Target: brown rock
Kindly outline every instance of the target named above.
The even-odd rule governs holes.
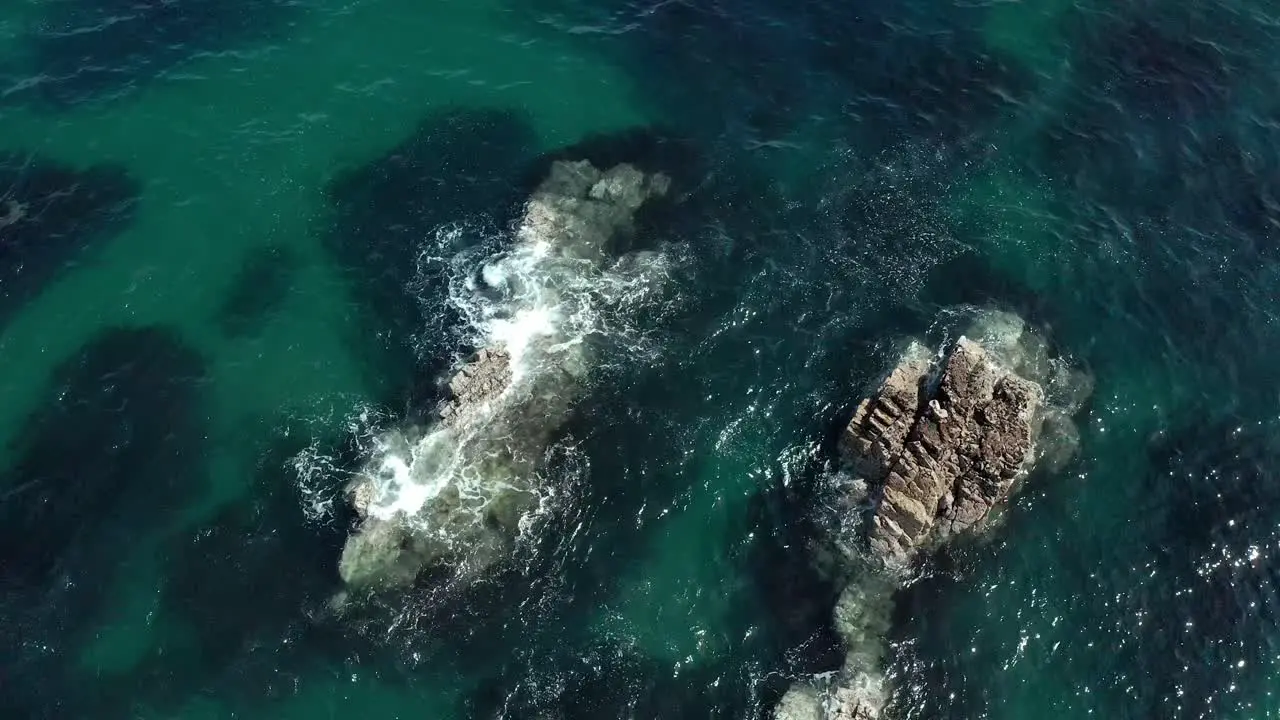
[[[928,362],[919,351],[912,352],[892,371],[875,394],[861,403],[842,439],[841,450],[856,472],[879,490],[879,499],[868,527],[868,542],[873,554],[887,561],[904,562],[929,538],[962,532],[980,522],[996,504],[1004,501],[1031,455],[1037,410],[1044,396],[1038,384],[1015,375],[998,365],[979,344],[963,337],[952,345],[935,382]]]
[[[847,552],[850,544],[843,535],[846,517],[832,536],[832,550],[818,554],[818,563],[848,565],[831,573],[846,583],[834,610],[834,626],[845,643],[846,661],[837,675],[794,685],[776,711],[776,720],[876,720],[886,707],[888,635],[894,593],[904,577],[895,571],[924,546],[976,527],[1006,498],[1032,461],[1056,467],[1070,459],[1077,435],[1070,417],[1081,408],[1092,388],[1091,378],[1050,357],[1048,345],[1013,314],[986,311],[966,331],[966,336],[944,347],[938,362],[925,347],[915,342],[874,392],[859,404],[838,445],[857,477],[841,479],[834,507],[843,512],[857,507],[856,520],[870,501],[870,516],[862,527],[869,553]]]
[[[922,388],[929,369],[929,360],[918,353],[909,353],[908,358],[891,372],[876,395],[861,402],[841,439],[841,452],[853,461],[855,471],[869,482],[878,484],[883,481],[893,460],[901,451],[903,443],[915,420],[915,414],[922,398]]]

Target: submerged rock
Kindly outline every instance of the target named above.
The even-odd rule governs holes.
[[[775,710],[775,720],[825,720],[825,713],[822,697],[817,689],[807,684],[796,684],[788,690]]]
[[[836,551],[821,554],[846,584],[834,608],[834,626],[847,647],[844,665],[831,679],[799,683],[788,692],[774,715],[779,719],[868,720],[879,717],[888,697],[885,669],[894,596],[902,581],[902,571],[918,554],[963,533],[977,530],[1010,496],[1018,482],[1039,462],[1058,469],[1073,454],[1076,435],[1070,419],[1087,398],[1093,386],[1085,375],[1050,357],[1046,344],[1015,315],[993,312],[982,315],[959,336],[933,351],[917,340],[910,343],[895,366],[857,407],[839,442],[839,452],[854,477],[840,484],[833,506],[856,517],[838,519],[841,529],[829,538]]]
[[[564,256],[602,262],[614,238],[631,229],[634,215],[649,198],[666,195],[670,180],[663,174],[646,175],[630,164],[621,164],[605,172],[600,171],[584,160],[555,162],[550,175],[529,202],[517,236],[524,242],[553,244]]]
[[[858,692],[849,687],[837,687],[826,696],[817,688],[809,684],[796,684],[786,692],[775,711],[775,720],[876,720],[879,716],[879,705],[860,696]]]
[[[254,248],[247,254],[215,316],[215,322],[222,333],[229,338],[239,338],[260,332],[269,319],[286,301],[302,261],[297,252],[288,246],[270,244]]]
[[[586,161],[556,161],[527,203],[515,233],[517,243],[508,255],[483,268],[483,279],[495,293],[509,296],[507,304],[485,310],[499,319],[488,326],[486,347],[455,373],[448,385],[452,397],[440,407],[440,420],[425,433],[412,428],[388,432],[374,458],[347,490],[363,522],[348,540],[340,562],[340,575],[350,589],[371,589],[410,585],[424,569],[444,566],[462,572],[481,570],[499,560],[519,533],[521,520],[537,506],[542,490],[537,472],[546,450],[582,389],[594,355],[586,337],[592,328],[574,325],[593,313],[602,277],[613,271],[634,265],[615,258],[618,243],[633,232],[636,212],[649,201],[667,194],[669,178],[624,163],[602,171]]]

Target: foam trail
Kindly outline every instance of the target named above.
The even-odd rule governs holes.
[[[614,244],[631,233],[634,213],[646,202],[667,193],[668,180],[622,164],[603,173],[586,162],[557,162],[527,205],[512,249],[455,282],[451,299],[473,329],[472,341],[484,350],[460,368],[450,383],[453,399],[441,409],[441,419],[426,429],[408,426],[392,430],[379,440],[366,468],[352,486],[353,503],[365,519],[361,529],[348,540],[339,570],[351,587],[410,583],[422,568],[443,563],[465,571],[483,568],[501,558],[520,528],[522,518],[537,507],[546,489],[540,486],[537,469],[550,441],[584,388],[603,341],[627,346],[636,340],[628,321],[632,310],[658,299],[668,273],[668,259],[658,251],[615,254]]]

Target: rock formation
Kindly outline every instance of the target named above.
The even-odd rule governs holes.
[[[930,377],[932,369],[917,353],[911,353],[892,371],[876,393],[860,403],[841,440],[842,454],[879,495],[868,529],[870,552],[888,562],[903,563],[932,536],[943,538],[971,528],[1006,497],[1031,456],[1043,392],[1038,384],[999,367],[978,343],[962,337],[950,348],[936,379]]]
[[[816,687],[806,684],[798,684],[789,690],[775,710],[775,720],[876,720],[879,716],[879,709],[858,696],[856,692],[846,687],[835,687],[826,698]]]
[[[635,265],[616,258],[619,243],[633,232],[635,214],[646,203],[667,193],[670,181],[661,174],[646,174],[625,163],[602,172],[586,161],[557,161],[525,206],[512,251],[483,269],[492,291],[510,298],[499,310],[485,347],[449,380],[451,398],[441,406],[439,421],[426,432],[410,427],[386,433],[375,456],[347,489],[362,524],[345,546],[338,570],[348,588],[375,588],[409,585],[426,567],[447,566],[460,571],[484,569],[501,558],[521,529],[521,520],[538,505],[541,491],[537,465],[583,388],[593,355],[587,336],[595,329],[579,325],[595,314],[601,281],[614,268]]]
[[[839,454],[852,475],[834,504],[845,513],[866,513],[860,517],[838,519],[842,528],[855,528],[854,538],[831,536],[838,575],[847,583],[834,608],[834,626],[846,644],[846,663],[836,676],[820,684],[801,682],[792,687],[774,713],[778,720],[870,720],[879,716],[888,694],[885,685],[886,641],[893,600],[904,570],[916,555],[958,534],[979,528],[991,512],[1007,500],[1017,483],[1039,460],[1059,468],[1073,452],[1076,436],[1070,420],[1092,389],[1086,376],[1049,357],[1047,346],[1014,315],[991,312],[979,316],[958,339],[944,343],[936,353],[913,341],[890,372],[857,407],[839,442]]]

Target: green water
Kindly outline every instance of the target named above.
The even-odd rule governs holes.
[[[151,72],[130,66],[124,91],[57,105],[23,100],[28,41],[58,2],[11,3],[0,10],[0,110],[0,146],[75,166],[122,165],[142,186],[132,222],[67,268],[0,326],[0,467],[21,463],[24,435],[44,408],[77,404],[65,363],[108,328],[171,328],[204,362],[192,390],[200,456],[169,465],[193,473],[156,490],[156,506],[81,521],[114,528],[66,540],[89,557],[15,604],[0,660],[20,656],[18,717],[761,718],[792,678],[839,666],[826,620],[832,598],[807,567],[808,505],[829,473],[830,443],[861,387],[883,371],[899,338],[926,333],[957,302],[1018,309],[1097,382],[1075,463],[1025,492],[990,538],[930,561],[900,596],[893,643],[894,712],[905,718],[1273,718],[1276,509],[1274,404],[1279,228],[1276,9],[1271,2],[990,3],[681,2],[314,0],[293,6],[262,38],[232,40],[216,22],[185,42],[208,48]],[[393,157],[416,132],[457,140],[435,118],[456,110],[511,111],[534,132],[533,155],[634,126],[660,126],[695,146],[668,246],[677,269],[669,307],[649,318],[659,349],[651,358],[608,358],[557,448],[582,467],[560,491],[560,505],[507,572],[458,597],[400,595],[363,613],[336,616],[328,605],[348,516],[332,505],[371,432],[417,417],[405,385],[436,380],[420,367],[387,368],[380,328],[329,240],[346,229],[333,180]],[[279,260],[283,287],[262,318],[229,331],[225,311],[252,264]],[[66,453],[111,457],[107,450],[68,435]],[[468,188],[467,167],[429,169]],[[29,497],[27,486],[4,486],[3,503]],[[193,14],[222,0],[187,0]]]

